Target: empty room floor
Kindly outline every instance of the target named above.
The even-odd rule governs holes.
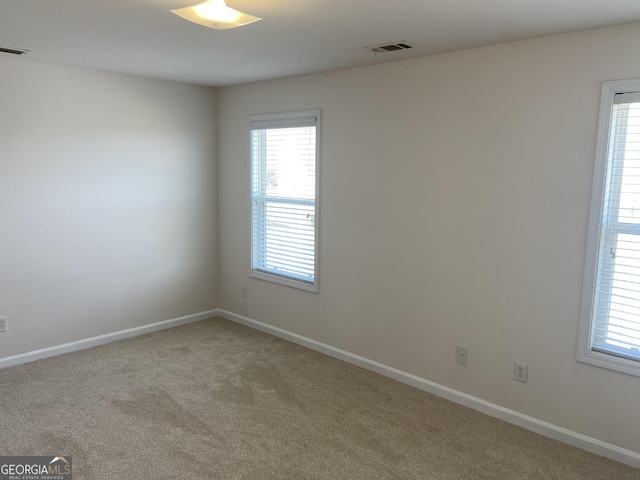
[[[483,479],[574,479],[639,480],[640,470],[603,458],[514,426],[408,386],[291,343],[220,318],[216,318],[94,348],[0,370],[0,455],[72,455],[75,479]]]

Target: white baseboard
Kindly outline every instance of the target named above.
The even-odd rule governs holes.
[[[284,339],[403,383],[504,421],[527,429],[562,442],[640,469],[640,454],[557,426],[500,406],[368,359],[258,321],[220,309],[208,311],[98,336],[0,359],[0,369],[50,357],[76,351],[203,320],[216,316],[221,316],[229,320]]]
[[[168,320],[142,326],[102,335],[81,340],[60,345],[54,346],[0,359],[0,369],[34,361],[58,355],[85,349],[141,335],[175,327],[211,318],[219,315],[219,310],[216,309],[208,311]]]
[[[225,310],[219,310],[218,314],[227,319],[284,339],[365,369],[374,372],[488,415],[562,442],[640,469],[640,453],[631,451],[557,426],[500,406],[399,370],[296,334]]]

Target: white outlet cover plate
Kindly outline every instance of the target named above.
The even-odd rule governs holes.
[[[514,375],[514,379],[521,382],[526,383],[527,383],[528,375],[528,366],[529,365],[517,362],[515,364]]]
[[[456,363],[457,363],[464,366],[468,366],[468,355],[469,351],[468,348],[460,346],[456,346]]]

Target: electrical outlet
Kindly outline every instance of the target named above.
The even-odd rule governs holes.
[[[521,363],[517,362],[515,363],[514,378],[515,380],[520,382],[527,383],[528,371],[528,365]]]
[[[6,317],[0,317],[0,332],[6,332],[8,328],[7,323],[8,325],[8,318]]]
[[[241,289],[241,297],[243,298],[247,298],[247,288],[246,286],[242,286]]]
[[[468,364],[468,356],[469,352],[468,348],[460,346],[456,346],[456,363],[461,364],[459,365],[467,366]]]

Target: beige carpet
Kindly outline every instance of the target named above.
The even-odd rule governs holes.
[[[217,318],[182,327],[11,368],[0,370],[0,455],[73,455],[74,479],[465,479],[600,479],[613,480],[640,479],[639,470],[573,448],[277,338]]]

